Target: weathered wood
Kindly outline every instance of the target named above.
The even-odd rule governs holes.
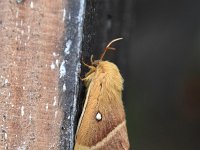
[[[58,149],[60,137],[60,126],[62,119],[62,111],[59,106],[58,82],[59,76],[59,66],[61,61],[62,61],[61,48],[62,43],[60,42],[63,35],[64,27],[63,15],[64,11],[63,0],[51,1],[46,0],[26,1],[18,4],[13,0],[11,1],[0,1],[0,60],[0,118],[1,132],[0,149]]]

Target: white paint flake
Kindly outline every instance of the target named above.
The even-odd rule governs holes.
[[[67,56],[70,52],[70,50],[72,43],[71,39],[70,41],[69,39],[66,43],[66,47],[64,51],[64,52]]]
[[[23,35],[24,34],[24,30],[21,30],[21,34]]]
[[[19,14],[18,10],[16,13],[16,18],[18,18]]]
[[[68,20],[71,20],[71,14],[69,12],[68,16]]]
[[[57,67],[59,66],[59,60],[57,58],[55,62]]]
[[[56,96],[54,96],[54,99],[53,106],[56,106],[57,100],[56,101]]]
[[[30,33],[30,25],[27,26],[28,30],[28,33]]]
[[[55,119],[57,117],[57,113],[59,112],[55,111]]]
[[[63,19],[62,19],[64,23],[66,14],[66,9],[64,7],[63,12]]]
[[[9,139],[8,138],[8,136],[6,132],[4,135],[5,140]]]
[[[29,123],[31,123],[32,119],[31,113],[29,116]]]
[[[21,116],[24,116],[24,106],[22,106],[21,109]]]
[[[53,56],[55,57],[60,55],[55,52],[53,52]]]
[[[8,79],[5,79],[4,84],[7,85],[9,83]]]
[[[31,1],[30,6],[33,10],[34,5],[33,7],[33,1]]]
[[[19,150],[26,150],[27,148],[27,146],[25,145],[21,146],[20,146],[16,149]]]
[[[53,61],[50,67],[51,67],[51,70],[54,70],[56,66],[55,65]]]
[[[48,104],[47,102],[45,107],[46,111],[48,111]]]
[[[54,58],[56,55],[56,53],[54,51],[53,54]]]
[[[63,84],[63,92],[67,91],[66,90],[66,84]]]
[[[61,64],[60,69],[60,78],[64,77],[66,74],[65,62],[64,60]]]
[[[71,117],[69,116],[67,117],[68,121]]]

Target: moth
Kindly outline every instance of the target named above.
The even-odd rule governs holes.
[[[78,125],[76,133],[75,142],[75,150],[129,150],[129,143],[126,124],[125,113],[123,104],[122,100],[123,80],[118,68],[114,63],[107,61],[103,61],[103,57],[108,50],[114,50],[115,48],[109,46],[113,43],[123,38],[118,38],[111,41],[106,47],[99,60],[93,61],[93,57],[91,57],[91,65],[82,63],[90,69],[89,71],[82,80],[87,88],[87,93],[86,98],[81,116]]]

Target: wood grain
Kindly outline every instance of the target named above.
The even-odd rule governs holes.
[[[64,28],[63,15],[63,4],[62,0],[53,1],[45,0],[24,1],[23,3],[17,4],[15,0],[10,1],[0,1],[0,72],[0,118],[1,132],[0,149],[32,149],[36,150],[47,149],[58,149],[59,141],[59,128],[62,117],[61,112],[58,106],[58,76],[59,64],[55,63],[60,61],[60,42]]]

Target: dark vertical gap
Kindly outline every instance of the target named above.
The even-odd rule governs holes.
[[[60,70],[64,70],[65,74],[61,77],[60,76],[59,87],[60,104],[63,111],[64,116],[61,127],[60,148],[62,150],[73,150],[75,137],[76,128],[78,123],[78,115],[77,115],[80,111],[78,103],[82,101],[84,92],[82,92],[82,84],[79,79],[80,79],[81,64],[80,61],[82,50],[83,28],[85,12],[85,0],[76,1],[72,0],[68,0],[65,6],[66,15],[65,18],[65,31],[63,39],[63,46],[62,51],[63,59],[61,63]],[[62,90],[64,85],[66,86],[66,90]]]

